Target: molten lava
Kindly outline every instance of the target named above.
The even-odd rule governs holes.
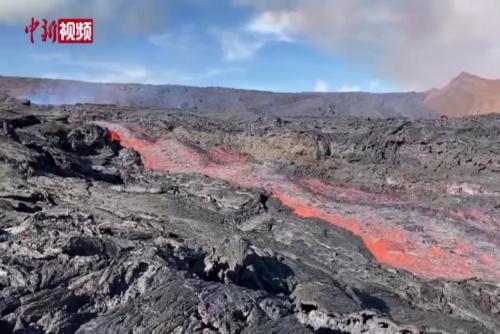
[[[176,173],[200,173],[246,187],[263,188],[271,191],[274,198],[293,210],[296,215],[306,218],[317,218],[347,230],[361,238],[368,249],[379,262],[407,270],[419,276],[430,278],[464,279],[475,277],[494,280],[500,280],[500,263],[498,234],[500,230],[499,221],[476,210],[461,212],[428,212],[387,196],[371,194],[359,190],[339,187],[331,183],[316,179],[292,178],[279,174],[271,165],[252,162],[244,156],[228,152],[216,147],[206,148],[190,145],[168,137],[152,141],[138,125],[126,125],[101,122],[100,125],[107,127],[113,140],[120,141],[121,145],[139,152],[146,168]],[[404,220],[393,217],[409,217]],[[474,232],[469,232],[470,227],[474,228]]]

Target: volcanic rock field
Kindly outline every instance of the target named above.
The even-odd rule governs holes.
[[[250,113],[233,119],[177,108],[115,106],[102,104],[39,105],[5,96],[0,99],[0,333],[400,333],[500,333],[500,114],[454,118],[419,119],[353,117],[339,113],[314,117]]]

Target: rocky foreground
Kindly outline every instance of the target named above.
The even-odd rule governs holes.
[[[500,116],[486,116],[455,120],[408,121],[403,119],[376,120],[349,118],[305,120],[258,117],[238,124],[176,110],[125,108],[102,105],[38,106],[5,97],[0,108],[0,333],[442,333],[499,333],[500,319]]]

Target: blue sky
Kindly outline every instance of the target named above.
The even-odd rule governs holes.
[[[150,0],[143,1],[121,0],[103,1],[49,0],[19,0],[0,5],[0,75],[62,78],[103,82],[133,82],[159,84],[179,84],[201,86],[219,86],[276,91],[336,91],[359,90],[378,92],[401,90],[417,90],[441,85],[460,72],[466,70],[486,75],[497,75],[489,69],[497,65],[500,51],[493,33],[456,38],[447,31],[460,23],[458,14],[440,17],[432,14],[444,10],[442,4],[438,7],[428,0],[420,1],[422,9],[412,11],[416,21],[423,22],[429,31],[409,26],[408,13],[412,8],[398,4],[392,0],[382,0],[376,3],[363,0],[277,0],[273,1],[249,0]],[[23,31],[32,15],[38,19],[56,19],[62,17],[92,17],[95,21],[94,43],[77,45],[42,43],[38,34],[34,45]],[[488,24],[487,11],[497,11],[500,7],[488,0],[481,0],[494,6],[470,18]],[[466,49],[474,46],[484,47],[480,53],[467,52],[461,57],[451,57],[458,48]],[[463,0],[442,0],[454,5]],[[490,58],[478,60],[486,52]],[[443,54],[434,51],[442,46]]]
[[[174,1],[163,9],[167,11],[163,25],[149,31],[129,31],[104,20],[96,20],[94,44],[88,45],[75,45],[42,43],[38,37],[32,45],[23,28],[29,21],[0,24],[0,35],[2,39],[0,74],[5,75],[79,79],[89,81],[163,83],[203,86],[220,86],[279,91],[348,90],[384,90],[392,88],[389,81],[381,79],[361,64],[353,64],[346,58],[307,42],[253,33],[244,27],[258,14],[254,9],[236,5],[228,1],[199,2],[195,1]],[[56,19],[64,15],[56,10],[38,18]]]

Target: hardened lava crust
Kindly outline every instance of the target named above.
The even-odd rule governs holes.
[[[421,120],[331,117],[327,120],[255,116],[230,121],[173,109],[136,108],[86,104],[59,106],[39,106],[4,96],[0,101],[0,333],[486,333],[499,333],[500,319],[500,114],[459,119]]]

